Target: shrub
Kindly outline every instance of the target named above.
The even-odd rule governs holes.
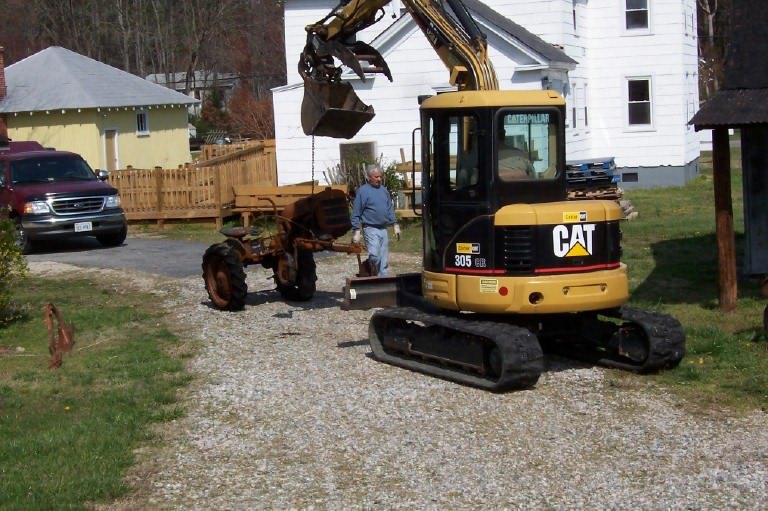
[[[394,197],[403,187],[404,181],[401,175],[395,171],[395,164],[384,165],[382,155],[374,161],[368,161],[363,158],[340,163],[331,168],[329,168],[324,172],[324,176],[328,184],[345,184],[352,193],[366,182],[366,176],[365,171],[368,164],[376,163],[383,169],[382,182]]]
[[[13,287],[21,282],[26,276],[28,271],[27,262],[16,243],[16,230],[14,222],[6,218],[0,218],[0,327],[5,325],[17,317],[20,309],[13,304],[12,297]]]

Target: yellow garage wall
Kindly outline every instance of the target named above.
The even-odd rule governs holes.
[[[188,115],[185,107],[172,108],[159,106],[140,110],[107,111],[105,116],[100,119],[100,130],[103,136],[105,130],[116,129],[118,133],[118,157],[119,167],[150,168],[157,166],[171,168],[191,161],[189,148]],[[136,135],[136,114],[140,111],[146,112],[149,131],[149,135]],[[102,138],[102,158],[105,158]]]
[[[93,168],[102,168],[99,150],[99,130],[96,124],[96,110],[87,110],[82,112],[72,111],[60,111],[8,114],[7,119],[9,137],[14,141],[31,140],[39,142],[44,146],[61,150],[72,151],[81,154]]]
[[[156,106],[150,109],[114,108],[89,109],[81,111],[68,111],[7,114],[9,137],[14,140],[35,140],[47,147],[76,152],[82,155],[94,169],[106,169],[105,130],[117,130],[117,152],[119,167],[149,168],[159,166],[166,168],[176,167],[191,161],[189,149],[188,118],[186,107]],[[140,136],[136,134],[136,111],[147,112],[149,134]]]

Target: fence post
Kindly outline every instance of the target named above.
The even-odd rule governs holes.
[[[217,211],[216,216],[216,223],[217,229],[221,229],[223,226],[223,213],[222,192],[221,188],[222,184],[222,181],[220,169],[214,167],[213,170],[214,196],[214,200]]]
[[[158,214],[157,223],[158,228],[162,228],[164,223],[163,214],[162,216],[163,208],[163,182],[162,167],[157,166],[154,167],[155,175],[156,206]]]

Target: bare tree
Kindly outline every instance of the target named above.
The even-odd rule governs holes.
[[[699,51],[700,63],[699,67],[700,83],[700,94],[702,101],[710,98],[720,87],[723,78],[725,53],[728,41],[730,16],[732,0],[697,0],[699,27]]]

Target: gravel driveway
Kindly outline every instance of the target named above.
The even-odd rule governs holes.
[[[641,377],[549,358],[546,370],[535,389],[503,394],[488,393],[375,362],[366,343],[368,311],[341,312],[341,286],[357,265],[352,257],[336,256],[318,258],[318,293],[306,304],[286,303],[272,289],[270,274],[261,268],[248,268],[249,296],[244,312],[222,313],[210,307],[201,277],[159,278],[147,285],[146,274],[125,276],[161,292],[185,339],[202,342],[203,348],[189,366],[199,377],[183,398],[189,415],[162,427],[163,446],[149,445],[136,454],[140,462],[128,478],[135,491],[130,498],[101,509],[246,510],[254,509],[381,510],[400,509],[439,510],[535,509],[756,510],[768,507],[768,421],[761,411],[741,417],[692,411],[685,403]],[[418,259],[395,254],[395,272],[415,269]]]

